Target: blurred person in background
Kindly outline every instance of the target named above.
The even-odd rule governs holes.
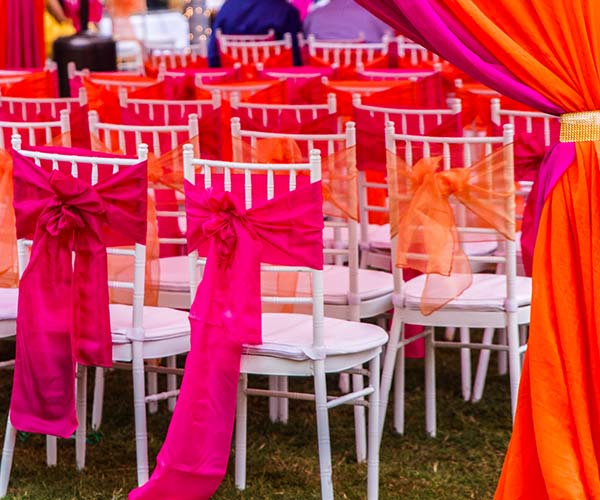
[[[392,28],[358,4],[353,0],[322,0],[312,5],[304,21],[304,35],[314,35],[316,39],[325,40],[358,40],[366,42],[380,42],[385,34],[393,34]]]
[[[292,34],[294,60],[294,65],[301,65],[301,58],[296,34],[302,31],[302,24],[298,9],[286,0],[226,0],[216,16],[212,28],[212,34],[209,41],[208,52],[209,66],[214,67],[220,67],[220,62],[216,32],[219,28],[223,34],[267,34],[270,29],[275,30],[275,39],[282,39],[284,34],[288,32]]]

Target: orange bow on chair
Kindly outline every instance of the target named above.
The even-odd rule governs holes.
[[[512,144],[502,148],[470,167],[439,170],[441,157],[424,158],[411,167],[388,150],[388,181],[390,196],[391,237],[397,236],[396,266],[415,269],[428,275],[421,299],[420,310],[425,315],[431,314],[458,296],[471,285],[472,277],[469,261],[462,248],[463,242],[497,240],[498,233],[514,241],[515,229],[514,181],[512,154]]]
[[[16,287],[19,279],[18,275],[16,225],[13,207],[13,182],[12,178],[13,164],[11,154],[4,150],[0,150],[0,287]]]

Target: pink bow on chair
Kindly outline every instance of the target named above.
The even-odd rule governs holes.
[[[146,162],[126,168],[93,186],[60,170],[48,172],[17,152],[13,152],[14,166],[14,202],[18,238],[34,238],[30,261],[21,279],[18,304],[16,361],[11,406],[11,422],[19,430],[67,437],[71,436],[77,426],[74,393],[75,362],[89,365],[110,366],[112,362],[106,244],[123,245],[146,242]]]
[[[322,239],[323,225],[321,183],[305,184],[293,191],[267,201],[254,203],[254,207],[246,210],[243,203],[243,175],[232,174],[233,194],[214,187],[208,190],[186,183],[186,210],[188,218],[188,250],[199,250],[200,255],[208,255],[203,277],[190,312],[192,348],[187,360],[180,394],[165,442],[157,458],[157,466],[149,482],[129,494],[130,500],[197,500],[210,498],[217,489],[226,471],[233,429],[242,345],[246,343],[258,344],[261,340],[260,262],[282,265],[298,265],[321,269],[323,264]],[[223,186],[223,177],[212,174],[213,186]]]

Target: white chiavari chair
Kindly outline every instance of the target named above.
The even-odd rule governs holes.
[[[331,451],[328,418],[328,410],[340,404],[369,404],[368,499],[376,499],[378,494],[378,445],[373,441],[378,438],[378,424],[372,420],[378,417],[376,405],[379,392],[379,353],[388,336],[378,326],[325,317],[323,309],[323,272],[305,267],[263,266],[263,271],[278,271],[309,272],[312,279],[312,290],[308,297],[263,297],[263,302],[312,306],[312,314],[278,313],[262,313],[262,344],[244,346],[241,363],[241,376],[237,402],[236,433],[235,485],[240,489],[246,489],[247,396],[256,395],[313,400],[316,404],[322,499],[333,499],[333,486],[331,478]],[[309,170],[311,182],[321,179],[320,153],[315,150],[311,151],[308,163],[282,164],[265,164],[213,161],[194,158],[191,145],[184,148],[185,176],[194,185],[197,181],[196,171],[204,174],[205,187],[211,187],[211,172],[222,172],[226,180],[231,178],[232,172],[244,172],[245,200],[247,209],[252,207],[252,181],[258,175],[267,177],[267,192],[276,197],[274,178],[276,173],[290,175],[289,189],[296,189],[296,172]],[[368,362],[370,381],[369,387],[338,397],[327,397],[325,373],[338,373]],[[268,391],[248,387],[248,376],[257,374],[273,376],[306,376],[315,378],[315,394],[292,393],[286,390]],[[313,360],[304,354],[306,348],[315,349],[325,354]],[[191,252],[191,266],[206,260],[198,258],[197,252]],[[195,274],[191,273],[193,295],[196,289]],[[368,402],[361,399],[369,395]],[[231,190],[230,183],[224,189]]]
[[[355,65],[359,62],[366,64],[374,62],[378,58],[389,55],[390,37],[386,35],[382,38],[381,42],[358,43],[348,42],[317,40],[313,35],[309,35],[307,41],[309,54],[337,67]]]
[[[369,214],[388,213],[389,207],[372,204],[368,203],[367,190],[374,190],[387,192],[387,183],[367,180],[367,173],[362,169],[358,174],[359,184],[360,236],[361,260],[361,267],[371,267],[387,270],[391,269],[390,252],[390,236],[389,224],[369,224]],[[399,128],[401,134],[424,134],[429,130],[442,124],[446,120],[461,114],[461,103],[459,99],[449,99],[447,109],[419,109],[391,107],[363,104],[360,94],[354,94],[353,99],[353,106],[355,111],[364,113],[373,118],[381,119],[382,123],[393,121]]]
[[[327,317],[334,317],[358,322],[366,318],[378,318],[391,309],[392,277],[390,273],[359,268],[358,235],[358,221],[350,219],[344,220],[335,218],[325,221],[325,234],[333,235],[343,233],[346,237],[346,244],[324,249],[325,256],[334,258],[335,264],[326,266],[324,270],[324,312]],[[232,135],[234,142],[233,158],[241,161],[243,157],[235,141],[240,140],[256,151],[261,140],[278,140],[293,141],[305,155],[314,148],[319,148],[329,156],[354,147],[356,140],[354,123],[348,122],[344,133],[334,134],[285,134],[273,132],[261,132],[242,129],[238,119],[232,118]],[[366,437],[364,431],[364,411],[359,407],[355,408],[357,458],[359,462],[366,459]],[[287,400],[271,398],[270,403],[271,420],[286,422],[288,418]],[[349,198],[351,206],[356,203],[357,190],[356,179],[348,181]],[[277,387],[281,390],[287,390],[287,379],[275,377],[269,380],[271,387]],[[355,375],[353,379],[354,390],[360,390],[363,383],[362,377]],[[300,280],[298,284],[299,291],[306,293],[307,282]],[[348,391],[349,380],[344,376],[341,383],[343,390]],[[354,164],[347,167],[354,172],[356,159],[354,155],[346,160]]]
[[[481,240],[483,234],[497,238],[506,250],[503,254],[467,256],[471,263],[495,265],[504,264],[504,274],[473,272],[472,284],[464,292],[429,315],[422,314],[420,305],[427,275],[422,275],[405,282],[401,268],[394,267],[394,314],[388,347],[386,351],[382,376],[382,410],[381,425],[383,426],[390,388],[395,374],[394,409],[394,429],[400,433],[404,433],[404,346],[418,338],[425,337],[425,379],[426,431],[432,436],[436,435],[435,370],[435,349],[450,347],[469,353],[470,349],[507,350],[509,359],[512,415],[515,411],[521,367],[521,355],[527,347],[520,345],[518,326],[529,323],[531,294],[531,278],[516,276],[515,241],[507,238],[495,230],[474,226],[463,208],[456,204],[455,211],[458,231],[463,234],[477,234]],[[503,145],[505,178],[513,178],[512,144],[514,132],[512,126],[506,124],[502,137],[439,137],[397,134],[392,121],[386,127],[386,148],[395,153],[399,146],[404,152],[400,159],[410,167],[415,163],[412,155],[416,148],[423,152],[423,157],[433,156],[433,151],[442,151],[442,169],[446,170],[455,167],[469,168],[474,162],[468,152],[482,146],[487,156]],[[469,328],[507,328],[509,342],[505,345],[470,341]],[[435,326],[459,327],[461,334],[460,342],[438,340],[435,335]],[[404,339],[403,328],[405,324],[423,325],[428,328],[422,335],[408,339]],[[503,200],[514,234],[515,206],[513,193]],[[392,179],[389,169],[392,164],[388,162],[388,175],[389,189],[397,191],[399,181]],[[395,262],[396,244],[395,238],[392,242],[392,257]],[[397,166],[396,155],[388,160]],[[415,257],[425,259],[428,255],[422,254]],[[485,166],[492,168],[490,160]],[[463,158],[459,165],[456,158]]]
[[[89,116],[90,133],[106,146],[108,150],[117,150],[125,154],[132,154],[139,144],[146,143],[151,145],[150,152],[157,158],[180,147],[184,142],[198,136],[198,115],[189,115],[187,125],[148,126],[142,125],[126,125],[101,122],[96,111],[90,111]],[[188,275],[189,269],[186,255],[159,258],[160,275],[157,306],[179,309],[189,309],[189,282]],[[92,427],[95,431],[100,427],[102,419],[102,405],[104,389],[104,370],[97,367],[92,420]],[[170,209],[156,211],[156,216],[178,220],[185,217],[182,199],[177,199],[177,206]],[[186,245],[185,237],[158,237],[159,244],[179,245]],[[148,372],[148,394],[157,393],[157,372]],[[177,382],[175,375],[167,374],[167,389],[172,392],[176,390]],[[167,368],[176,368],[176,357],[167,357]],[[150,402],[149,411],[153,413],[157,411],[157,402]],[[175,397],[169,397],[168,406],[172,410],[176,402]],[[171,188],[159,185],[150,186],[155,190]],[[117,143],[113,143],[115,133],[117,137]]]
[[[144,377],[146,371],[153,368],[145,365],[144,360],[169,357],[188,352],[190,343],[190,329],[186,312],[168,308],[144,306],[145,281],[145,245],[136,244],[134,248],[114,247],[107,248],[107,254],[131,259],[131,278],[108,282],[109,288],[130,290],[133,298],[132,305],[110,304],[110,311],[114,366],[132,369],[137,469],[137,479],[139,486],[147,481],[149,472],[147,442],[146,405],[174,395],[170,392],[146,395]],[[140,144],[135,158],[127,158],[80,156],[69,154],[60,154],[22,149],[20,136],[14,135],[12,141],[13,148],[26,157],[32,159],[39,165],[43,162],[51,162],[52,168],[57,169],[61,163],[70,164],[72,175],[78,176],[82,165],[91,166],[90,182],[94,186],[98,181],[100,169],[108,175],[116,173],[121,169],[137,164],[147,158],[148,150],[146,145]],[[79,424],[76,434],[76,460],[78,470],[85,467],[87,384],[87,366],[77,365],[77,413]],[[0,474],[0,496],[5,496],[10,475],[16,435],[9,418],[6,429]],[[26,269],[31,242],[19,240],[20,269]]]
[[[221,98],[219,92],[212,92],[212,99],[183,100],[161,99],[133,98],[129,97],[125,88],[119,90],[119,98],[121,107],[125,108],[132,111],[137,114],[147,115],[152,120],[157,120],[161,122],[165,125],[178,124],[173,121],[193,114],[197,115],[199,119],[207,112],[213,111],[221,106]]]

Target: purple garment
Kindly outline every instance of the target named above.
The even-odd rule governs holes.
[[[215,33],[219,29],[225,34],[267,34],[272,28],[275,32],[275,39],[282,39],[284,34],[288,32],[292,34],[294,54],[294,65],[300,65],[301,61],[299,48],[296,34],[303,31],[298,9],[284,0],[227,0],[219,11],[212,26],[213,33],[209,41],[208,52],[209,66],[214,67],[220,67],[220,61],[218,47]]]
[[[316,39],[329,40],[346,40],[361,39],[367,42],[380,42],[384,34],[393,32],[392,28],[358,4],[353,0],[333,0],[321,7],[317,7],[308,14],[304,22],[304,29],[305,35],[314,35]]]

